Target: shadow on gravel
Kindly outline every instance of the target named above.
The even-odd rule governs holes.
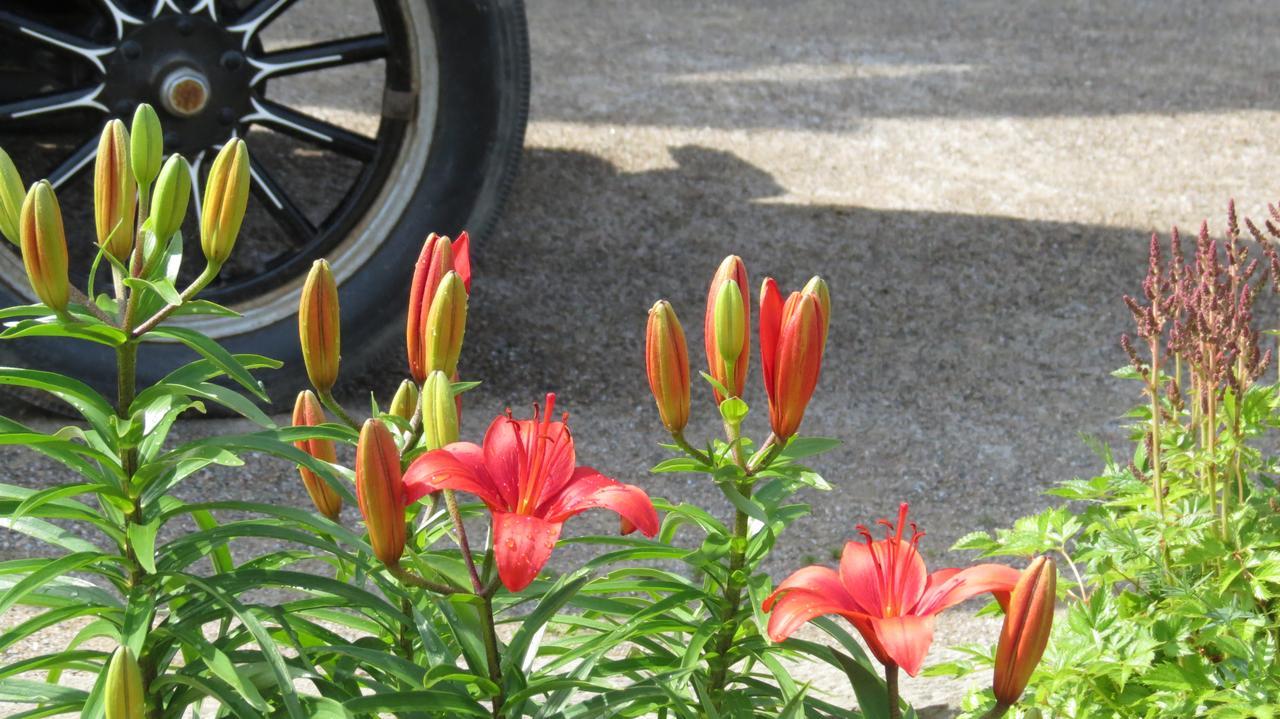
[[[834,305],[828,352],[821,382],[804,429],[810,434],[842,437],[847,442],[819,467],[837,487],[800,526],[796,551],[822,560],[848,536],[852,523],[893,511],[898,501],[916,501],[935,556],[966,531],[1006,524],[1013,516],[1044,506],[1041,490],[1051,482],[1096,469],[1099,463],[1078,440],[1080,430],[1117,436],[1117,419],[1130,397],[1107,373],[1124,362],[1116,341],[1129,322],[1119,295],[1136,289],[1145,267],[1146,238],[1141,233],[1085,225],[942,213],[886,211],[842,206],[801,206],[771,202],[782,190],[767,173],[729,153],[689,145],[671,149],[673,168],[628,174],[588,153],[530,149],[502,223],[479,249],[464,364],[466,376],[485,381],[468,408],[473,434],[506,404],[520,412],[547,390],[560,392],[560,405],[575,413],[574,427],[587,460],[606,464],[615,475],[652,483],[653,491],[684,499],[706,490],[670,477],[646,478],[646,469],[660,457],[660,431],[644,379],[643,336],[647,308],[658,297],[672,300],[684,323],[695,371],[702,364],[701,320],[706,282],[725,253],[738,252],[748,262],[753,284],[772,274],[787,288],[798,288],[815,270],[831,281]],[[691,437],[711,431],[712,410],[699,383],[694,413],[703,423]],[[370,377],[384,397],[394,389],[394,378]],[[759,434],[767,415],[762,403],[748,421]],[[759,400],[758,357],[752,358],[751,396]]]
[[[1091,116],[1124,113],[1174,113],[1277,108],[1280,55],[1274,52],[1275,6],[1246,0],[1213,3],[1108,1],[1071,4],[1045,0],[1014,3],[920,0],[886,3],[854,3],[835,0],[801,0],[793,3],[668,0],[610,5],[607,13],[588,0],[528,3],[534,60],[535,116],[545,120],[687,127],[847,130],[870,118]]]

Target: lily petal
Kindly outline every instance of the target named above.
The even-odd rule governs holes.
[[[547,561],[560,535],[561,523],[546,520],[540,517],[495,511],[493,515],[494,545],[494,556],[501,581],[509,591],[516,592],[523,590],[533,581]]]
[[[656,511],[646,492],[636,486],[623,484],[601,474],[593,468],[584,466],[575,469],[570,480],[561,490],[559,494],[547,500],[538,509],[538,514],[553,522],[564,522],[567,518],[592,508],[601,508],[613,510],[621,517],[623,534],[639,529],[647,536],[654,537],[660,527]]]
[[[1003,596],[1002,606],[1006,603],[1010,592],[1019,579],[1020,573],[1013,568],[997,564],[989,563],[958,570],[941,570],[930,577],[929,586],[912,613],[924,615],[933,615],[979,594],[990,592],[995,594],[998,600]]]
[[[841,582],[838,574],[829,568],[818,566],[810,566],[797,571],[784,580],[764,602],[761,609],[770,613],[768,633],[772,641],[783,641],[801,626],[814,618],[830,614],[838,614],[846,617],[857,613],[857,607]]]
[[[463,281],[465,290],[469,295],[471,287],[472,272],[470,254],[470,241],[468,232],[463,230],[453,242],[452,247],[454,258],[454,269]]]
[[[471,443],[457,442],[427,453],[414,460],[406,471],[402,480],[406,494],[406,503],[410,504],[429,494],[444,489],[466,492],[479,498],[492,510],[496,511],[508,508],[489,474],[484,468],[481,448]]]
[[[888,657],[911,676],[916,676],[922,667],[924,659],[932,642],[934,626],[934,615],[920,616],[907,615],[889,618],[872,618],[870,622],[878,642]]]
[[[777,355],[778,338],[781,326],[784,302],[777,284],[772,277],[765,279],[762,285],[760,299],[759,334],[764,386],[770,401],[774,400],[776,391],[774,378]]]
[[[916,605],[926,585],[928,577],[926,566],[918,551],[907,542],[890,538],[872,542],[870,548],[866,543],[851,541],[846,544],[841,556],[840,573],[842,581],[860,610],[872,616],[904,612]],[[889,554],[895,541],[897,545],[898,558],[896,562],[890,561]],[[884,570],[896,567],[898,577],[883,576]],[[887,611],[892,603],[895,611]]]

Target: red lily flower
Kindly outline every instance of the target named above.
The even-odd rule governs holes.
[[[764,602],[763,609],[771,614],[767,632],[774,642],[783,641],[805,623],[819,616],[837,614],[846,617],[861,634],[874,655],[882,664],[899,666],[913,677],[919,672],[932,639],[935,614],[979,594],[991,591],[1003,606],[1007,606],[1010,592],[1021,576],[1017,570],[998,564],[982,564],[964,569],[948,568],[929,574],[916,546],[923,535],[912,522],[910,540],[902,539],[909,505],[902,503],[897,523],[879,520],[888,530],[886,538],[875,542],[865,526],[857,526],[866,543],[851,541],[845,544],[838,573],[826,567],[812,566],[799,570],[783,581]]]
[[[532,420],[515,420],[508,414],[496,417],[486,432],[482,447],[469,442],[455,442],[421,456],[410,465],[403,478],[409,503],[444,488],[469,493],[483,501],[492,513],[495,559],[501,581],[512,592],[527,587],[546,563],[560,535],[562,524],[570,517],[594,507],[610,509],[620,515],[623,534],[639,529],[648,537],[656,535],[659,525],[656,511],[644,490],[606,477],[591,467],[577,466],[573,441],[564,419],[552,422],[555,394],[547,394],[544,414],[536,406]]]

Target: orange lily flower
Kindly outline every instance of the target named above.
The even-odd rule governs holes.
[[[494,418],[481,446],[466,442],[455,442],[421,456],[412,463],[403,477],[408,503],[445,488],[470,494],[482,500],[493,515],[494,557],[502,583],[512,592],[526,588],[546,563],[560,535],[562,525],[568,518],[591,508],[607,508],[620,515],[623,534],[639,529],[648,537],[656,536],[659,526],[657,514],[647,494],[638,487],[617,482],[586,466],[577,466],[573,441],[564,419],[552,422],[555,394],[547,394],[544,414],[536,406],[533,419],[517,421],[508,414]]]
[[[878,522],[888,528],[885,539],[873,540],[866,526],[857,526],[865,542],[850,541],[845,545],[838,572],[822,566],[809,566],[790,575],[765,601],[762,608],[771,614],[768,627],[769,638],[780,643],[807,622],[819,616],[835,614],[846,617],[861,634],[875,657],[886,666],[898,665],[910,675],[918,675],[932,640],[935,614],[977,595],[991,591],[1003,606],[1007,606],[1009,595],[1020,575],[1017,570],[998,564],[983,564],[963,569],[947,568],[929,574],[916,546],[923,534],[911,523],[912,536],[904,541],[908,504],[902,503],[896,524],[883,519]]]

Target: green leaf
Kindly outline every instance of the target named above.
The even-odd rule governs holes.
[[[838,439],[819,437],[793,437],[780,453],[779,457],[789,460],[794,460],[825,453],[841,445],[842,441]]]
[[[44,391],[67,403],[78,412],[105,438],[109,438],[114,434],[111,430],[111,419],[114,415],[114,409],[108,401],[88,385],[75,379],[51,372],[9,367],[0,367],[0,385],[17,386]]]
[[[129,523],[126,534],[139,565],[149,574],[156,574],[155,555],[155,540],[158,527],[158,520],[153,520],[145,524]]]
[[[206,336],[189,328],[173,326],[161,326],[149,331],[148,336],[171,339],[182,343],[215,365],[231,379],[264,402],[269,400],[265,389],[231,353]]]
[[[28,594],[40,588],[54,579],[96,562],[109,558],[100,552],[78,552],[49,561],[39,569],[32,572],[8,588],[0,598],[0,617]]]
[[[725,422],[736,427],[745,419],[749,412],[749,407],[746,402],[739,398],[735,397],[729,397],[720,403],[719,408],[720,413]]]
[[[178,305],[182,304],[182,299],[177,289],[172,283],[165,279],[155,280],[148,280],[140,278],[130,277],[124,280],[124,284],[128,286],[132,291],[142,293],[148,290],[154,293],[167,304]]]

